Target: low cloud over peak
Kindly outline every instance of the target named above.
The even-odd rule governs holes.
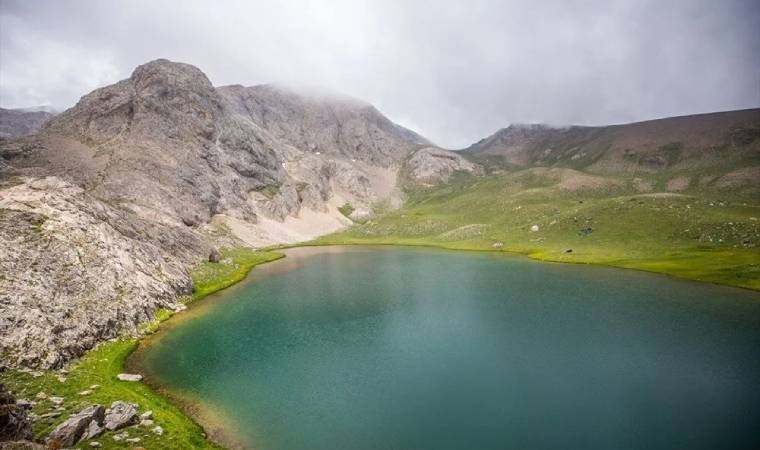
[[[366,1],[178,2],[18,1],[0,0],[0,107],[18,107],[43,104],[63,109],[91,90],[127,77],[136,66],[159,57],[196,64],[216,85],[272,83],[319,86],[371,102],[395,121],[415,130],[446,147],[463,147],[511,123],[606,124],[701,112],[760,106],[760,6],[752,0],[655,2],[589,1],[439,1]]]

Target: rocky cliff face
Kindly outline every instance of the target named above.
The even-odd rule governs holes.
[[[55,177],[41,178],[14,178],[0,187],[0,273],[0,342],[3,352],[12,356],[12,363],[28,366],[58,367],[67,360],[80,355],[99,341],[134,331],[140,323],[151,320],[157,308],[176,308],[178,295],[190,293],[191,287],[187,269],[190,264],[208,255],[212,248],[197,234],[184,229],[141,219],[128,210],[96,199],[79,187]]]
[[[138,67],[129,78],[86,95],[72,108],[53,118],[36,135],[0,142],[0,352],[11,357],[11,364],[56,367],[92,347],[97,341],[135,330],[140,323],[149,320],[158,308],[175,308],[180,295],[190,292],[189,268],[213,251],[204,231],[224,223],[242,242],[255,246],[303,240],[342,228],[351,222],[337,208],[348,203],[366,219],[376,203],[397,204],[402,200],[397,173],[410,153],[431,144],[420,136],[391,122],[369,104],[334,93],[269,86],[215,88],[199,68],[161,59]],[[438,171],[425,165],[425,158],[441,159],[442,151],[416,153],[415,164],[430,173]],[[442,180],[465,162],[439,165]]]

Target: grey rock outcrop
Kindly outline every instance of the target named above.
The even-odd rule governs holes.
[[[115,401],[107,411],[103,422],[104,428],[110,431],[116,430],[139,423],[139,418],[137,405],[123,402],[121,401]]]
[[[482,174],[483,170],[479,165],[468,160],[458,153],[434,147],[425,147],[414,152],[406,163],[406,166],[409,176],[414,183],[418,184],[435,185],[447,182],[452,175],[456,172],[464,172],[477,175]]]
[[[0,280],[0,350],[9,357],[10,362],[24,366],[60,367],[67,360],[79,356],[98,342],[136,329],[139,324],[152,319],[155,309],[175,307],[179,293],[190,293],[191,285],[187,267],[211,249],[199,236],[183,227],[174,227],[145,220],[122,208],[97,200],[81,188],[54,177],[13,179],[0,189]]]
[[[79,441],[87,431],[92,422],[101,423],[104,418],[104,407],[100,405],[93,405],[71,416],[53,430],[47,440],[49,443],[54,442],[63,447],[71,447]]]

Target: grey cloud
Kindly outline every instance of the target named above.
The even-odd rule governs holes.
[[[607,124],[684,114],[760,106],[760,7],[756,1],[732,0],[717,2],[703,0],[645,1],[462,1],[364,0],[235,2],[197,1],[0,1],[0,104],[6,108],[48,103],[63,109],[92,89],[127,77],[135,66],[159,57],[191,63],[203,69],[215,85],[238,83],[248,85],[273,82],[324,86],[371,102],[395,120],[450,148],[462,147],[512,122],[543,122],[555,124]]]

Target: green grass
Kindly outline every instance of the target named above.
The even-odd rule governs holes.
[[[202,262],[192,271],[193,285],[193,300],[197,300],[227,287],[245,278],[249,271],[256,265],[282,258],[283,254],[274,252],[254,251],[245,248],[223,249],[221,263]]]
[[[102,448],[132,448],[136,445],[114,441],[111,436],[127,430],[130,437],[137,437],[141,439],[138,445],[147,448],[178,449],[213,449],[218,447],[206,439],[201,428],[166,399],[153,391],[143,383],[118,381],[115,376],[122,371],[127,357],[137,346],[136,339],[123,339],[115,342],[104,343],[88,353],[69,368],[65,383],[58,380],[58,371],[44,371],[42,376],[36,377],[28,373],[13,371],[3,373],[3,381],[17,397],[34,400],[37,393],[43,392],[49,396],[65,397],[64,410],[58,418],[38,420],[34,426],[35,435],[42,439],[69,415],[95,403],[109,406],[113,401],[121,400],[140,404],[140,413],[152,409],[155,423],[165,430],[161,437],[149,431],[152,427],[133,427],[106,433],[92,440],[102,443]],[[32,410],[39,415],[49,412],[52,405],[49,399],[39,401]],[[83,396],[79,394],[96,384],[101,385],[90,394]],[[89,440],[78,443],[77,448],[89,448]]]
[[[756,198],[721,192],[686,191],[678,196],[650,196],[634,191],[632,178],[606,178],[618,184],[613,186],[574,190],[563,189],[554,179],[534,170],[503,171],[481,178],[462,176],[439,188],[408,190],[408,200],[404,208],[342,232],[317,239],[313,244],[395,244],[435,246],[454,249],[511,251],[525,254],[535,259],[573,263],[599,264],[657,272],[685,278],[760,290],[760,206]],[[581,230],[588,228],[593,230],[586,235]],[[539,231],[530,231],[535,224]]]
[[[70,415],[93,403],[109,406],[113,401],[119,400],[137,403],[141,412],[153,410],[155,424],[150,427],[132,427],[104,434],[94,439],[107,449],[133,448],[139,446],[151,449],[209,449],[222,448],[207,439],[201,427],[163,396],[141,382],[124,382],[117,380],[116,374],[129,371],[124,368],[128,357],[138,347],[138,340],[131,338],[125,338],[112,342],[102,343],[69,367],[65,382],[59,381],[59,371],[41,371],[42,375],[37,377],[29,373],[16,370],[7,370],[0,374],[0,379],[16,397],[34,400],[39,391],[51,396],[65,397],[64,410],[59,417],[38,420],[34,426],[35,437],[43,440],[53,429]],[[198,265],[192,273],[194,284],[193,300],[197,300],[242,280],[254,266],[283,257],[281,253],[257,251],[243,248],[221,250],[223,262],[217,263],[204,262]],[[170,318],[174,313],[166,309],[160,309],[156,312],[154,321],[144,324],[141,328],[142,333],[154,333],[160,328],[160,323]],[[111,436],[127,430],[130,437],[138,437],[142,440],[137,445],[114,441]],[[52,404],[49,399],[40,401],[32,410],[40,416],[51,411]],[[149,430],[157,425],[165,429],[162,436],[156,435]],[[97,384],[101,385],[90,394],[82,396],[78,394]],[[82,441],[75,448],[89,448],[89,441]]]
[[[338,208],[338,211],[345,216],[345,217],[350,218],[350,216],[353,212],[355,210],[353,206],[352,207],[349,203],[345,203],[345,204]]]

